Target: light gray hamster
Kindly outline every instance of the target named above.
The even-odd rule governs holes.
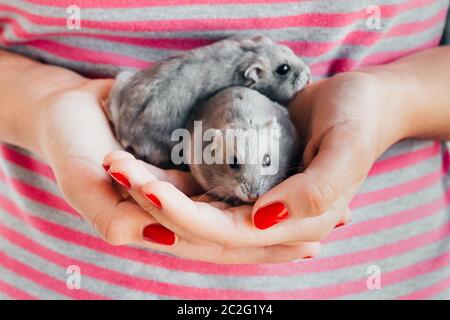
[[[271,99],[280,103],[286,102],[310,81],[311,76],[308,66],[286,46],[276,44],[265,36],[257,36],[250,38],[230,38],[168,58],[147,69],[134,73],[127,72],[119,74],[111,91],[107,112],[120,143],[137,157],[160,167],[171,167],[170,154],[175,142],[170,139],[173,130],[183,127],[193,107],[201,101],[211,96],[220,90],[233,86],[245,86],[257,90]]]
[[[243,87],[232,87],[221,91],[208,100],[196,107],[188,120],[186,128],[190,131],[191,143],[186,146],[184,158],[189,165],[192,175],[207,192],[223,200],[234,203],[239,202],[252,202],[290,175],[299,167],[299,143],[295,128],[292,123],[287,109],[269,99],[257,91]],[[196,149],[195,140],[201,136],[201,148]],[[196,151],[198,158],[194,158]]]

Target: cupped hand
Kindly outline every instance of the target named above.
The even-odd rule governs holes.
[[[125,192],[118,186],[112,184],[110,178],[101,165],[103,157],[106,153],[120,148],[113,135],[106,117],[100,105],[100,101],[107,96],[113,80],[86,80],[39,98],[35,103],[34,109],[38,111],[35,117],[40,151],[52,168],[65,198],[98,232],[104,240],[114,245],[132,244],[192,259],[223,263],[262,263],[285,262],[312,254],[310,250],[317,250],[314,246],[303,245],[293,246],[278,246],[229,248],[197,237],[180,228],[178,235],[160,225],[148,212],[144,210],[131,198],[124,197]],[[193,193],[197,187],[189,174],[176,171],[165,171],[153,168],[153,175],[188,194]],[[111,161],[134,159],[130,154],[120,151],[115,153]]]
[[[335,226],[350,221],[348,205],[376,159],[384,150],[402,137],[403,124],[399,110],[390,110],[392,99],[381,78],[366,72],[348,72],[310,85],[296,96],[290,104],[291,113],[301,139],[305,142],[305,151],[303,156],[305,171],[289,178],[258,199],[254,206],[225,207],[219,202],[206,202],[190,198],[172,184],[162,181],[141,167],[136,160],[113,162],[111,169],[121,173],[131,186],[131,194],[142,207],[152,214],[157,221],[179,233],[183,229],[198,237],[230,247],[245,247],[316,243],[326,237]]]

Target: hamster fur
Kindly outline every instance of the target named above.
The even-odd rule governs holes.
[[[311,79],[309,68],[288,47],[276,44],[265,36],[256,36],[251,38],[230,38],[171,57],[139,72],[126,72],[119,74],[111,91],[107,108],[108,115],[113,125],[116,136],[121,144],[139,158],[160,167],[171,167],[170,155],[172,147],[177,143],[170,139],[173,130],[183,127],[193,107],[201,101],[211,96],[222,89],[233,86],[244,86],[257,90],[278,103],[285,103],[298,91],[302,89]]]
[[[185,158],[194,177],[206,191],[220,199],[234,203],[238,202],[252,202],[290,175],[299,167],[299,143],[295,128],[290,119],[287,109],[269,99],[257,91],[243,87],[232,87],[221,91],[211,98],[195,108],[187,123],[187,128],[191,134],[191,142],[188,146]],[[205,156],[207,148],[216,159],[222,159],[208,165],[204,158],[194,163],[194,139],[198,139],[194,130],[194,121],[201,121],[201,136],[207,131],[217,132],[212,134],[211,139],[202,139],[202,149],[199,156]],[[263,129],[278,129],[278,132],[269,132],[268,136],[263,134],[260,138],[252,140],[245,138],[250,129],[256,130]],[[234,137],[225,135],[226,129],[230,129],[241,142],[233,141]],[[256,161],[252,162],[246,161],[251,154],[256,157]]]

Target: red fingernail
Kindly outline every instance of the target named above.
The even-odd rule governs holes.
[[[163,245],[173,245],[175,242],[175,235],[174,233],[163,226],[159,224],[151,224],[147,226],[146,226],[143,231],[143,239],[147,241]]]
[[[124,187],[128,189],[132,186],[131,185],[129,181],[126,176],[119,172],[110,172],[110,175],[119,183]]]
[[[346,224],[342,222],[338,223],[334,228],[338,228]]]
[[[106,172],[108,172],[110,168],[110,165],[104,164],[102,164],[103,167]]]
[[[313,257],[311,256],[307,256],[303,257],[303,259],[310,259]]]
[[[258,209],[254,217],[254,224],[257,228],[262,229],[266,229],[274,225],[279,223],[284,220],[288,217],[288,212],[287,208],[283,203],[279,202],[274,203],[270,204]]]
[[[161,209],[162,206],[160,201],[159,200],[155,195],[147,193],[144,193],[145,197],[155,206],[160,209]]]

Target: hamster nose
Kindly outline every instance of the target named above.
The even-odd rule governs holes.
[[[259,195],[259,193],[257,192],[250,192],[250,194],[249,192],[247,196],[249,200],[250,201],[256,201],[258,199]]]

